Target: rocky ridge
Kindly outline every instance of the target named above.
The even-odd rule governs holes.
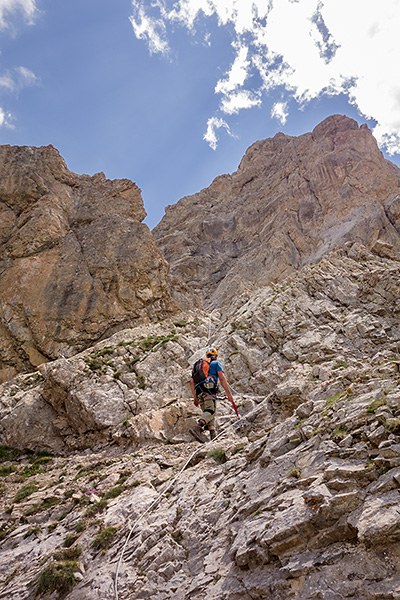
[[[167,280],[168,266],[157,247],[147,226],[141,223],[145,214],[139,188],[129,180],[107,180],[102,172],[91,177],[70,172],[58,152],[51,146],[41,148],[0,146],[0,382],[9,379],[18,372],[29,371],[48,360],[72,355],[117,330],[151,319],[161,318],[171,313],[171,298]]]
[[[400,578],[397,565],[400,548],[399,486],[400,480],[400,335],[398,307],[400,256],[394,247],[379,238],[370,248],[350,241],[280,282],[245,294],[210,315],[183,313],[172,320],[123,331],[75,356],[42,365],[38,372],[20,376],[0,387],[0,440],[2,447],[0,598],[65,597],[71,600],[97,600],[115,598],[114,577],[129,528],[166,487],[198,446],[186,434],[196,415],[189,392],[190,365],[209,341],[218,347],[242,417],[239,422],[222,400],[219,409],[219,439],[200,448],[190,464],[150,513],[135,526],[122,560],[118,583],[119,598],[255,600],[273,597],[279,600],[400,599]],[[22,438],[31,452],[23,451]]]
[[[358,241],[368,246],[380,238],[400,250],[400,170],[383,157],[368,127],[344,116],[334,115],[319,124],[312,132],[294,138],[280,133],[273,138],[256,142],[246,152],[236,172],[216,178],[210,186],[166,209],[166,215],[152,232],[170,265],[174,295],[180,303],[202,301],[207,309],[218,308],[246,289],[253,290],[277,281],[305,265],[315,263],[331,249],[348,241]]]

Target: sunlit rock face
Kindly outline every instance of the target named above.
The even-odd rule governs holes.
[[[330,250],[350,240],[372,246],[379,237],[399,250],[400,210],[399,168],[383,158],[368,127],[344,116],[335,115],[326,119],[311,132],[295,138],[279,133],[274,138],[256,142],[247,151],[235,173],[218,177],[209,187],[192,196],[183,198],[175,205],[167,208],[165,216],[153,232],[159,245],[170,265],[178,299],[192,294],[192,302],[202,300],[207,308],[220,306],[244,290],[257,288],[280,279],[308,263],[315,263]]]
[[[68,356],[121,327],[162,316],[169,310],[170,298],[167,282],[168,265],[158,249],[147,226],[141,223],[145,214],[139,188],[129,180],[107,180],[103,173],[92,176],[71,173],[56,149],[51,146],[38,148],[1,146],[0,151],[0,379],[7,379],[18,371],[28,370],[47,360],[56,358],[63,354]]]

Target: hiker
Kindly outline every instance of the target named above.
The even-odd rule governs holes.
[[[220,382],[238,417],[240,417],[221,364],[218,360],[218,353],[216,349],[212,347],[207,349],[205,358],[197,361],[193,368],[191,381],[190,383],[195,407],[201,407],[202,413],[197,425],[189,431],[194,438],[202,443],[207,442],[203,435],[204,430],[208,429],[211,441],[216,437],[215,424],[216,402],[216,397],[219,391],[218,386],[218,382]]]

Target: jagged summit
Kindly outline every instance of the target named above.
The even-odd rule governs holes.
[[[278,134],[273,138],[257,142],[248,149],[235,174],[217,177],[209,187],[192,196],[186,197],[166,210],[166,215],[152,232],[170,265],[176,296],[189,295],[203,299],[207,307],[220,307],[239,292],[259,287],[278,280],[304,265],[318,261],[326,252],[348,240],[356,240],[369,245],[379,238],[387,241],[396,248],[400,248],[399,228],[400,200],[399,192],[400,170],[382,156],[367,125],[359,127],[355,121],[343,116],[335,115],[326,119],[310,133],[295,137]]]

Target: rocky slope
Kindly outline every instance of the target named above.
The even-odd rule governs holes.
[[[379,238],[388,242],[399,250],[400,210],[399,168],[383,158],[368,127],[343,116],[336,115],[326,119],[311,132],[296,138],[279,133],[273,138],[257,142],[248,149],[235,174],[218,176],[209,187],[167,208],[165,216],[153,232],[160,248],[170,264],[176,298],[182,302],[203,300],[207,308],[218,308],[245,289],[255,289],[273,282],[307,264],[315,263],[331,249],[349,240],[371,245]]]
[[[169,312],[170,296],[167,280],[168,265],[157,248],[148,227],[141,222],[145,216],[140,191],[135,184],[127,180],[110,181],[101,173],[92,177],[71,173],[57,151],[52,146],[39,148],[0,146],[0,381],[10,378],[18,371],[30,370],[47,360],[71,355],[115,331],[147,319],[164,317]]]
[[[400,599],[400,516],[398,510],[400,474],[399,317],[400,256],[394,247],[379,239],[369,248],[352,241],[280,282],[236,297],[231,305],[207,315],[182,314],[173,320],[123,331],[76,356],[42,365],[38,372],[20,376],[0,386],[1,506],[0,598],[20,600],[34,597],[88,600],[151,598],[155,600],[262,600]],[[209,341],[218,346],[242,416],[239,422],[222,400],[219,407],[219,439],[204,446],[195,444],[186,433],[196,416],[189,392],[190,365]],[[156,501],[144,518],[139,517]],[[115,575],[119,568],[116,595]]]

